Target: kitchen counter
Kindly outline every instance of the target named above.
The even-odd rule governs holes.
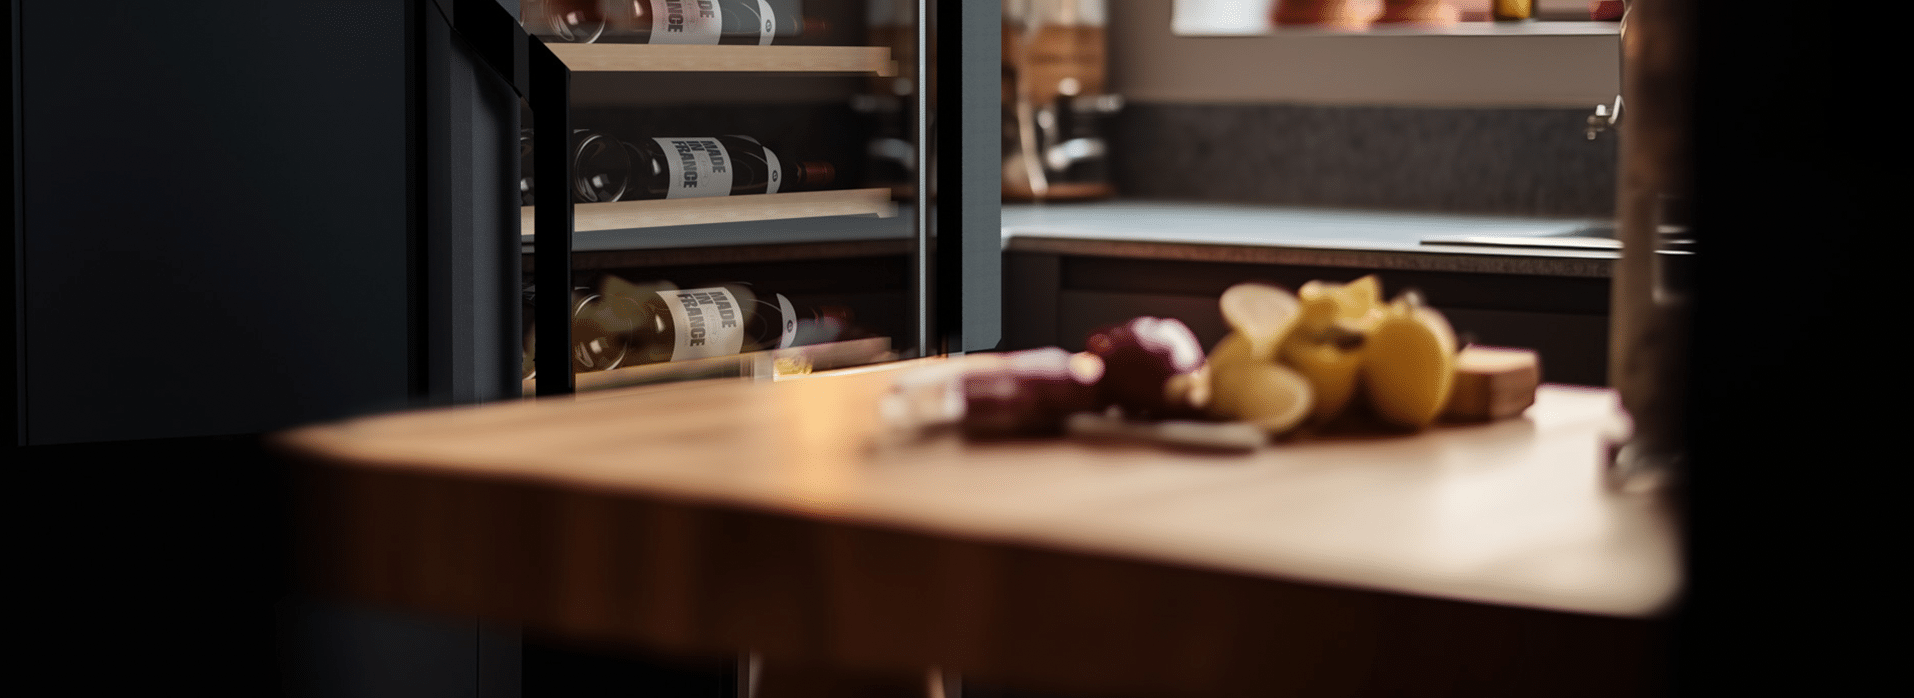
[[[1006,250],[1090,256],[1404,270],[1607,278],[1620,250],[1602,246],[1600,241],[1571,235],[1602,223],[1584,218],[1537,218],[1181,202],[1106,201],[1086,203],[1005,205],[1002,219]],[[1425,243],[1437,238],[1449,241],[1446,245]]]

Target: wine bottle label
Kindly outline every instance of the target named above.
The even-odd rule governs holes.
[[[710,45],[719,43],[720,31],[722,27],[722,9],[718,0],[650,0],[652,23],[649,44],[695,44]]]
[[[670,199],[724,196],[731,194],[733,182],[733,165],[730,154],[716,138],[653,138],[665,152],[670,181],[665,198]]]
[[[648,0],[651,10],[652,23],[649,44],[689,44],[710,45],[720,43],[723,24],[723,3],[718,0]],[[775,12],[766,0],[756,0],[758,8],[758,45],[772,45],[775,32]]]
[[[792,346],[797,334],[797,318],[794,306],[782,293],[776,295],[782,319],[782,324],[780,329],[781,335],[778,348],[782,349]]]
[[[766,194],[774,194],[778,192],[783,178],[781,163],[775,152],[765,147],[763,151],[767,165],[767,175]]]
[[[760,33],[759,40],[759,46],[772,45],[775,32],[775,13],[767,0],[758,0],[758,5],[760,9],[759,20]]]
[[[675,328],[671,360],[676,361],[738,354],[743,347],[745,310],[729,290],[722,288],[701,288],[658,292],[671,313]]]

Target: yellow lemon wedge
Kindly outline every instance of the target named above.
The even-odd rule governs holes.
[[[1393,424],[1418,429],[1428,426],[1442,411],[1453,385],[1457,353],[1454,332],[1444,317],[1432,308],[1424,307],[1414,294],[1406,294],[1390,304],[1367,334],[1362,351],[1362,378],[1368,398],[1379,416]]]

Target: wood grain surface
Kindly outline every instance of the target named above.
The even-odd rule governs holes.
[[[551,44],[548,48],[573,71],[668,72],[798,72],[867,73],[882,76],[895,76],[898,67],[886,46],[763,46],[707,45],[597,44]]]
[[[611,230],[836,216],[869,215],[888,217],[896,215],[896,206],[891,202],[889,190],[881,188],[854,189],[678,199],[639,200],[591,204],[576,204],[574,208],[574,230],[579,231]],[[533,238],[535,206],[523,206],[521,210],[521,237],[528,242]]]
[[[423,611],[493,618],[576,638],[695,651],[754,650],[779,660],[887,672],[934,665],[999,682],[1084,695],[1544,695],[1638,695],[1659,685],[1661,621],[1680,591],[1676,524],[1659,495],[1614,493],[1601,484],[1601,438],[1619,427],[1612,393],[1545,387],[1524,417],[1415,435],[1277,444],[1250,455],[1197,455],[1144,446],[1047,441],[980,443],[890,431],[876,415],[894,377],[930,362],[772,382],[728,380],[625,389],[586,396],[404,414],[313,427],[281,435],[278,445],[305,463],[307,577],[327,592]]]

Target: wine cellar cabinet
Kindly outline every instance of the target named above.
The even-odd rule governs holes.
[[[998,144],[999,4],[884,0],[729,0],[713,3],[719,13],[760,13],[761,34],[737,36],[730,18],[716,44],[652,43],[646,11],[668,12],[701,3],[522,0],[517,18],[535,55],[540,45],[565,66],[565,113],[528,96],[521,117],[521,215],[525,394],[548,394],[699,377],[784,375],[996,347],[1001,303]],[[534,164],[544,144],[558,142],[541,127],[562,122],[569,132],[563,181]],[[540,206],[569,206],[568,244],[541,243]],[[559,345],[569,349],[570,380],[549,381],[555,362],[538,359]],[[538,303],[550,294],[563,294],[570,321],[552,333],[555,302]],[[538,263],[552,249],[566,250],[562,291],[556,263]],[[532,92],[547,94],[533,58]]]

